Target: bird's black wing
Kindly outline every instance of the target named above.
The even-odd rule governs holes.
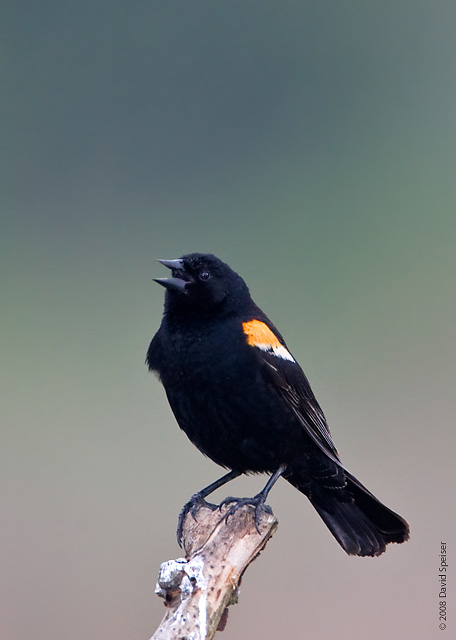
[[[279,392],[287,406],[296,417],[314,443],[334,462],[340,467],[342,467],[338,453],[331,436],[324,414],[315,397],[304,373],[289,351],[281,335],[265,315],[258,315],[255,319],[243,324],[248,343],[253,347],[260,362],[264,375],[268,380]]]
[[[324,415],[313,393],[306,377],[299,365],[295,362],[278,362],[276,357],[267,353],[262,353],[263,369],[265,375],[273,385],[277,388],[285,403],[295,416],[310,437],[325,454],[339,466],[341,466],[339,455],[333,441]]]

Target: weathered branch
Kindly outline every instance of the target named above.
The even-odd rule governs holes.
[[[151,640],[210,640],[218,629],[224,629],[229,605],[237,602],[240,579],[250,563],[257,557],[277,528],[278,522],[272,513],[263,512],[258,532],[255,526],[252,506],[243,506],[225,522],[226,507],[220,512],[201,506],[196,513],[196,522],[189,513],[184,523],[183,540],[186,557],[164,562],[161,566],[156,591],[159,596],[165,598],[166,615]]]

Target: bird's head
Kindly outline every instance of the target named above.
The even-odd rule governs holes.
[[[241,298],[250,297],[247,286],[241,277],[224,262],[212,254],[191,253],[174,260],[159,260],[159,262],[171,270],[172,277],[155,279],[155,281],[166,288],[166,308],[175,310],[190,311],[194,310],[212,312],[228,308]]]

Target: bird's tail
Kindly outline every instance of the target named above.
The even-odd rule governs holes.
[[[348,554],[362,556],[377,556],[384,552],[387,544],[392,542],[401,543],[409,538],[409,527],[407,522],[400,516],[385,506],[354,477],[346,471],[339,468],[337,474],[329,477],[310,477],[296,470],[284,476],[290,483],[307,496],[335,538]]]

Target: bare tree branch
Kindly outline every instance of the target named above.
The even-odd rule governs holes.
[[[240,580],[248,565],[257,557],[277,528],[278,522],[272,513],[263,512],[258,532],[255,526],[252,506],[243,506],[225,522],[226,507],[220,512],[201,506],[196,513],[196,522],[189,513],[184,523],[183,540],[186,557],[164,562],[161,566],[156,591],[159,596],[164,598],[167,611],[163,620],[151,640],[210,640],[218,629],[223,629],[226,623],[227,607],[237,601]]]

